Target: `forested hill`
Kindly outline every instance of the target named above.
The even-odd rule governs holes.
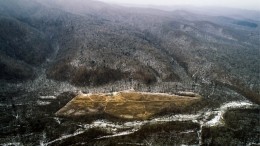
[[[98,1],[68,0],[43,1],[21,0],[0,0],[0,74],[1,82],[8,83],[24,83],[36,80],[42,76],[46,76],[46,80],[51,80],[61,83],[65,82],[76,87],[97,87],[115,83],[130,85],[134,84],[139,88],[153,86],[160,88],[162,83],[178,83],[192,87],[197,86],[212,88],[218,88],[223,87],[238,93],[256,103],[260,103],[259,90],[259,66],[260,62],[259,58],[259,43],[260,22],[251,15],[247,18],[241,9],[241,16],[234,17],[222,14],[216,15],[199,14],[188,9],[183,10],[165,11],[154,8],[133,8],[103,3]],[[205,92],[210,95],[206,89],[198,92]],[[258,12],[251,12],[257,16]]]

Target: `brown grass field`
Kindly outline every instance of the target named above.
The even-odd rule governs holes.
[[[108,93],[86,94],[79,94],[68,103],[55,114],[61,116],[71,117],[76,116],[84,116],[103,113],[111,115],[118,118],[129,119],[144,120],[149,118],[163,110],[170,107],[179,108],[187,107],[196,102],[200,101],[201,96],[195,93],[191,95],[190,91],[185,97],[185,91],[181,96],[172,94],[160,93],[139,92],[131,91],[121,91],[119,92]]]

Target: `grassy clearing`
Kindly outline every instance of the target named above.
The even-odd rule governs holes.
[[[119,92],[108,93],[88,94],[81,94],[77,96],[73,99],[65,106],[59,110],[56,114],[62,116],[83,116],[104,113],[116,117],[126,119],[133,119],[144,120],[149,118],[167,108],[173,107],[178,109],[179,108],[189,107],[191,105],[201,100],[201,96],[196,94],[195,93],[193,97],[189,96],[185,96],[185,94],[179,95],[174,95],[163,93],[136,92],[134,91],[123,91]]]

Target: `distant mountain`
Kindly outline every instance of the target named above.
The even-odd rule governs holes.
[[[165,11],[147,8],[133,8],[116,6],[97,1],[69,0],[63,1],[57,0],[53,1],[9,0],[0,0],[0,64],[1,68],[0,75],[2,82],[18,81],[24,83],[29,79],[34,80],[43,74],[49,79],[56,81],[66,82],[77,87],[97,87],[116,82],[137,83],[141,86],[155,86],[162,88],[160,84],[169,82],[192,86],[197,85],[211,87],[222,86],[235,91],[256,103],[260,103],[259,90],[259,66],[260,62],[259,55],[259,43],[260,21],[251,17],[252,11],[249,17],[245,14],[243,16],[215,15],[198,14],[194,11],[179,10],[173,11]],[[209,95],[209,91],[204,91]]]

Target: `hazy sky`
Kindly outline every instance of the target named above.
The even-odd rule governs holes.
[[[237,8],[255,10],[259,10],[260,12],[260,0],[102,0],[100,1],[108,2],[121,3],[126,4],[130,4],[149,5],[168,5],[166,6],[173,5],[185,5],[204,6],[215,6],[226,7]]]

